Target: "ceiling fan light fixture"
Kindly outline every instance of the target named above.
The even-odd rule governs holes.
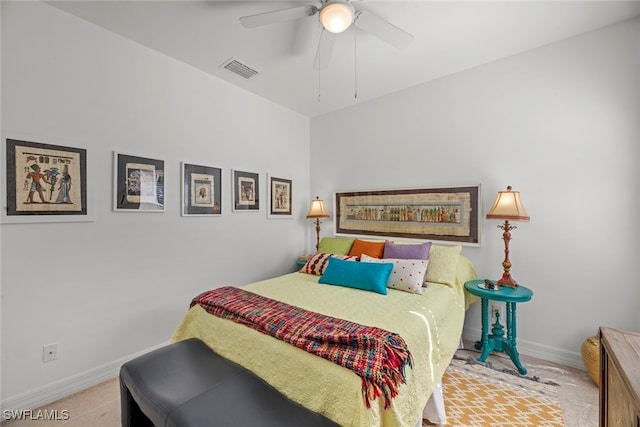
[[[353,5],[349,1],[343,0],[330,0],[320,9],[319,19],[324,28],[328,31],[334,33],[340,33],[346,31],[352,23],[354,18],[355,12]]]

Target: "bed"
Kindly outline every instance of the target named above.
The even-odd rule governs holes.
[[[254,372],[290,399],[345,426],[362,427],[378,426],[393,427],[420,425],[427,402],[438,385],[460,342],[465,310],[473,301],[464,290],[464,282],[475,278],[475,271],[471,262],[460,254],[460,247],[433,246],[429,254],[429,268],[432,274],[426,273],[427,282],[422,295],[390,288],[386,295],[345,286],[336,286],[320,283],[322,275],[297,272],[243,286],[245,290],[312,311],[366,325],[373,326],[397,333],[405,340],[413,359],[413,367],[406,369],[406,384],[402,384],[390,407],[385,410],[383,399],[373,400],[369,409],[363,399],[361,378],[352,371],[233,321],[211,315],[199,305],[192,305],[177,328],[171,340],[175,342],[194,337],[202,340],[216,352]]]

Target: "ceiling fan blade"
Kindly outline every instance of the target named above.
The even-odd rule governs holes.
[[[323,28],[321,33],[319,42],[315,57],[313,68],[316,69],[325,69],[327,68],[331,58],[334,44],[336,38],[336,34],[328,31]]]
[[[253,15],[245,16],[239,18],[240,24],[246,28],[252,28],[269,25],[305,17],[314,15],[318,10],[317,6],[310,5],[302,6],[261,13]]]
[[[407,47],[413,40],[413,35],[397,27],[374,14],[371,13],[364,10],[357,11],[354,23],[358,28],[363,30],[400,49]]]

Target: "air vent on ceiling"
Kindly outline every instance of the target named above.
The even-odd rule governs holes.
[[[249,79],[258,74],[258,72],[245,64],[242,63],[236,59],[231,58],[220,66],[246,79]]]

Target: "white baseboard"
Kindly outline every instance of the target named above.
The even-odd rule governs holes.
[[[567,366],[585,371],[581,354],[577,352],[573,352],[521,339],[517,338],[517,348],[519,354],[533,357]],[[481,329],[471,328],[465,328],[463,331],[463,339],[474,342],[479,340],[481,333]]]
[[[68,377],[3,400],[0,404],[0,412],[6,410],[26,410],[38,408],[105,381],[118,376],[120,368],[125,362],[155,349],[165,346],[165,343],[153,347],[113,361],[84,372]]]

